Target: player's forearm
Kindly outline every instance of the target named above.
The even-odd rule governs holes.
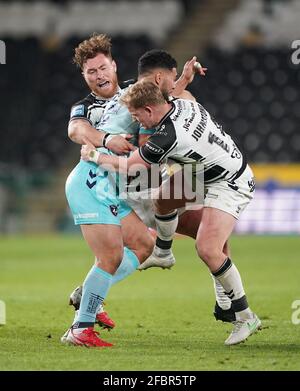
[[[181,95],[188,85],[189,84],[189,80],[182,74],[178,79],[175,84],[175,87],[173,91],[172,90],[172,95],[176,97]]]
[[[106,132],[98,131],[94,128],[86,121],[80,121],[80,124],[76,121],[71,121],[69,124],[68,131],[68,135],[71,140],[76,143],[82,145],[86,143],[86,139],[88,139],[94,146],[98,147],[103,145],[103,138]]]
[[[179,98],[189,84],[193,81],[196,72],[202,76],[205,76],[207,69],[208,68],[203,68],[201,64],[200,63],[196,61],[196,57],[195,56],[190,60],[185,63],[182,73],[178,79],[176,83],[175,88],[172,93],[172,95]]]
[[[116,171],[122,173],[127,173],[130,166],[130,164],[128,164],[129,159],[123,157],[113,156],[109,156],[101,154],[96,151],[95,150],[93,155],[92,153],[93,158],[91,159],[90,160],[110,171]]]
[[[141,158],[138,150],[135,150],[132,155],[128,158],[103,154],[98,151],[93,149],[91,145],[84,145],[81,150],[81,156],[83,160],[87,161],[91,161],[95,163],[105,169],[111,171],[117,171],[121,173],[126,173],[129,171],[135,170],[139,171],[144,168],[147,169],[150,167],[150,164],[146,162]]]

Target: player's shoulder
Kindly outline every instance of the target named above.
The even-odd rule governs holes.
[[[182,99],[176,98],[172,96],[169,97],[169,102],[172,106],[171,110],[167,114],[164,119],[164,122],[170,126],[177,122],[182,117],[183,113],[186,108],[186,101]]]
[[[87,95],[87,96],[80,100],[74,103],[71,107],[70,120],[75,119],[85,119],[89,117],[88,113],[89,113],[91,106],[92,108],[96,102],[97,104],[97,97],[93,94],[91,93]]]
[[[87,95],[87,96],[80,100],[76,102],[71,106],[73,107],[82,105],[86,106],[89,106],[94,103],[95,103],[96,97],[96,96],[91,93]]]
[[[172,97],[172,100],[169,100],[173,107],[173,111],[170,115],[170,117],[172,121],[177,123],[178,122],[185,121],[187,117],[191,117],[190,116],[194,119],[194,118],[198,113],[200,109],[206,110],[195,100],[190,100],[176,97],[176,98]]]
[[[170,102],[172,106],[170,110],[164,117],[158,125],[152,137],[156,139],[159,139],[161,143],[162,143],[166,146],[168,145],[172,145],[176,139],[177,138],[175,125],[174,122],[174,114],[175,114],[177,110],[177,106],[176,106],[174,101]]]
[[[84,98],[74,103],[71,107],[71,118],[74,117],[86,116],[86,113],[88,109],[95,101],[95,96],[91,93]]]

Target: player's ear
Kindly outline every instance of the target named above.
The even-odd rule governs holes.
[[[115,72],[117,72],[117,66],[115,61],[113,59],[112,61],[112,65]]]
[[[157,72],[155,75],[155,78],[154,79],[157,86],[160,86],[161,81],[162,77],[161,76],[161,72]]]
[[[152,112],[152,110],[150,106],[145,106],[144,109],[147,113],[147,114],[151,114]]]

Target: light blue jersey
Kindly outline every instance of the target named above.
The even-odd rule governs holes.
[[[130,141],[133,145],[138,146],[138,134],[153,134],[154,130],[150,129],[150,130],[143,129],[137,121],[133,119],[127,107],[120,102],[120,98],[128,89],[124,89],[112,99],[106,107],[102,116],[101,120],[97,126],[97,129],[101,130],[107,133],[125,135],[129,134],[133,136]]]

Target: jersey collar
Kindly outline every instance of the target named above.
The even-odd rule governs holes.
[[[109,101],[114,98],[117,94],[120,95],[121,93],[121,89],[119,85],[118,88],[118,89],[115,95],[110,98],[106,98],[99,96],[98,96],[93,92],[91,92],[91,94],[95,99],[103,101]]]
[[[162,124],[175,110],[175,108],[176,108],[174,103],[172,102],[174,101],[169,101],[171,102],[167,102],[170,103],[172,105],[171,109],[166,113],[159,123],[155,128],[156,129],[158,129]]]

